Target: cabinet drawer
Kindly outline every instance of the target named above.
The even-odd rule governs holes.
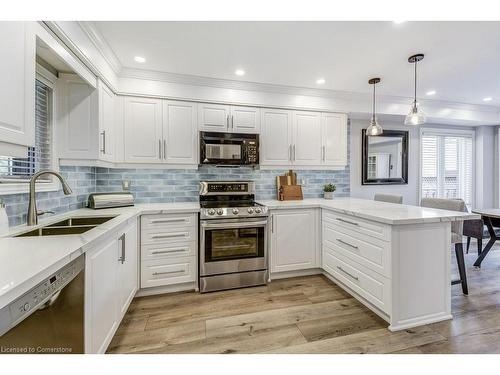
[[[385,313],[390,314],[390,280],[345,257],[342,256],[334,251],[323,251],[323,269],[341,282]]]
[[[175,228],[161,229],[156,229],[142,230],[141,235],[141,245],[154,244],[163,244],[181,242],[189,242],[197,240],[197,233],[196,228],[188,227],[179,227]]]
[[[348,215],[340,214],[332,211],[322,210],[322,221],[327,222],[334,223],[339,226],[348,229],[355,231],[356,233],[360,233],[387,241],[390,241],[390,226],[380,223]]]
[[[141,288],[155,287],[187,282],[194,282],[196,279],[196,257],[179,257],[179,258],[151,260],[143,261],[141,265]]]
[[[350,230],[347,230],[339,226],[328,222],[324,222],[322,231],[323,237],[323,247],[332,248],[343,255],[386,277],[390,277],[390,242],[386,242],[375,238],[360,234],[353,235]]]
[[[184,227],[192,227],[194,228],[198,226],[197,214],[189,213],[187,214],[164,214],[142,215],[141,218],[141,229],[144,230],[154,229],[157,230],[167,230],[171,228]]]
[[[197,248],[196,246],[197,242],[193,241],[189,242],[170,243],[164,244],[153,244],[143,245],[141,248],[141,258],[143,261],[151,259],[157,259],[177,257],[196,256],[197,252]]]

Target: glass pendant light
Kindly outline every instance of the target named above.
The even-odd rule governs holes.
[[[370,136],[376,136],[380,135],[384,132],[383,131],[382,127],[378,124],[376,116],[375,103],[375,85],[381,81],[381,79],[379,78],[373,78],[368,81],[369,84],[373,85],[373,104],[372,115],[370,120],[370,124],[367,128],[366,130],[366,134]]]
[[[424,124],[426,121],[426,117],[424,112],[419,108],[419,104],[417,101],[417,63],[424,59],[424,54],[417,54],[409,57],[408,62],[413,63],[414,65],[414,98],[409,114],[406,116],[404,124],[407,125],[411,125],[415,126]]]

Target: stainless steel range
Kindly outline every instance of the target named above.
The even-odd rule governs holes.
[[[201,207],[200,220],[200,292],[205,292],[266,284],[268,274],[267,247],[267,235],[268,211],[266,207],[255,202],[255,185],[253,181],[207,181],[200,183],[200,203]]]

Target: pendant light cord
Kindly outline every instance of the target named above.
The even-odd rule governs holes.
[[[375,89],[376,83],[374,83],[373,86],[373,107],[372,116],[374,119],[375,115]]]
[[[414,66],[414,103],[418,102],[417,101],[416,97],[417,93],[417,62],[415,59]]]

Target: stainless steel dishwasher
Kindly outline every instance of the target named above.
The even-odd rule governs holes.
[[[85,263],[84,254],[52,274],[23,295],[0,310],[0,353],[9,354],[24,353],[28,354],[67,353],[83,353],[84,349],[84,267]]]

